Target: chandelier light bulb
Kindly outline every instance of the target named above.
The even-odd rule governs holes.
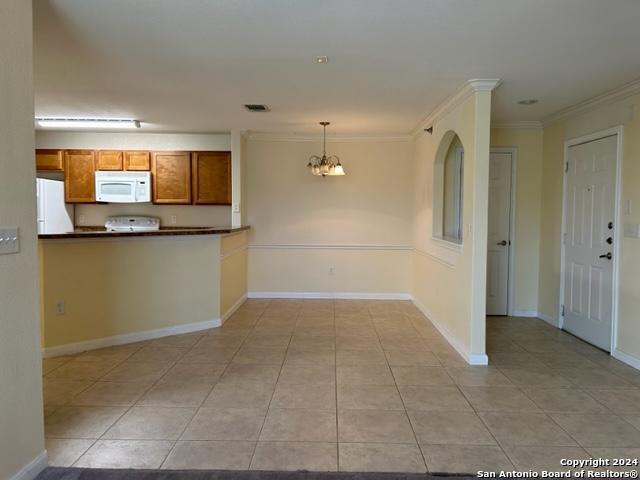
[[[338,157],[334,155],[328,156],[326,154],[326,126],[331,123],[324,121],[319,124],[323,126],[323,151],[322,156],[312,155],[309,159],[307,167],[312,174],[316,176],[344,176],[345,172]]]

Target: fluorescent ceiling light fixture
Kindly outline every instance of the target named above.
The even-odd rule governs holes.
[[[316,58],[316,62],[319,63],[328,63],[329,59],[328,56],[317,56]]]
[[[101,119],[79,118],[36,118],[37,125],[44,128],[66,128],[101,129],[131,129],[140,128],[140,123],[138,120],[126,119]]]

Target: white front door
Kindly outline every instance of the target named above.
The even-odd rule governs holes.
[[[613,251],[614,236],[618,231],[615,215],[617,135],[608,137],[568,147],[565,205],[564,252],[564,329],[598,347],[610,352],[612,329],[613,279]]]
[[[486,302],[486,315],[507,315],[509,275],[510,235],[512,160],[512,152],[491,152],[490,157],[488,240],[487,265]]]

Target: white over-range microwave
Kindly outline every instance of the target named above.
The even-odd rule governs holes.
[[[138,203],[151,201],[151,172],[117,171],[95,171],[95,178],[96,201],[100,202],[121,203]]]

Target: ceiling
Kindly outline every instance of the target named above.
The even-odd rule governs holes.
[[[494,94],[493,119],[499,122],[532,121],[640,77],[640,27],[640,0],[108,0],[35,0],[34,5],[34,43],[35,107],[37,116],[122,117],[141,119],[145,130],[180,132],[225,132],[233,129],[285,133],[319,133],[318,120],[331,120],[330,132],[345,135],[392,135],[409,133],[428,113],[471,78],[501,78],[503,83]],[[271,113],[249,113],[242,108],[244,103],[266,103]],[[528,108],[515,103],[528,97],[541,100]],[[315,57],[327,54],[328,64],[316,64]]]

